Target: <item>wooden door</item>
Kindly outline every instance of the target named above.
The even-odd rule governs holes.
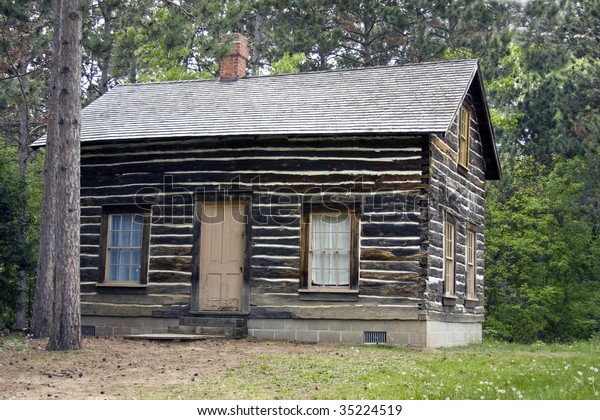
[[[243,283],[243,274],[245,247],[245,237],[246,227],[243,202],[205,202],[203,206],[200,246],[200,309],[204,311],[241,311]]]

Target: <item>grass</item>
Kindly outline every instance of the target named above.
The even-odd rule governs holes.
[[[5,351],[9,351],[13,352],[25,350],[29,348],[29,344],[25,342],[22,336],[18,335],[12,335],[0,340],[0,353]]]
[[[300,355],[254,356],[249,362],[230,370],[217,381],[200,381],[190,385],[174,386],[154,391],[151,398],[178,399],[399,399],[484,399],[518,400],[561,399],[600,399],[600,342],[593,341],[565,345],[551,344],[519,345],[491,342],[459,348],[428,350],[368,346],[340,347],[334,354]]]

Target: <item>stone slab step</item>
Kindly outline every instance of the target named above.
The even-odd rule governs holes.
[[[146,340],[169,341],[193,341],[200,340],[217,339],[221,339],[226,338],[218,335],[196,334],[189,334],[167,333],[149,333],[147,334],[140,334],[128,335],[124,336],[125,339],[138,340]]]
[[[244,338],[247,334],[247,327],[201,326],[180,325],[176,326],[168,326],[168,333],[183,334],[187,334],[210,335],[227,337],[238,338]]]

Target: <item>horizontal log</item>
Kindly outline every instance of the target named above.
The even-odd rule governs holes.
[[[153,224],[151,230],[151,235],[167,235],[171,234],[182,235],[192,235],[193,230],[193,226],[190,224],[180,224],[176,225],[170,224]]]
[[[98,280],[98,268],[83,269],[83,267],[80,271],[80,281],[83,282],[97,282]]]
[[[113,304],[148,305],[184,305],[190,303],[190,296],[182,294],[161,294],[157,295],[151,294],[137,294],[115,293],[95,293],[91,294],[81,294],[81,302],[92,303],[109,303]]]
[[[380,238],[389,237],[410,236],[413,237],[419,235],[419,224],[415,223],[398,224],[386,223],[380,224],[368,224],[362,225],[362,237],[376,237]]]
[[[189,305],[156,306],[146,305],[141,305],[139,306],[128,304],[94,303],[82,302],[81,307],[81,314],[85,316],[104,316],[127,317],[151,317],[153,312],[157,310],[169,310],[176,311],[186,307],[189,311]]]
[[[261,279],[253,278],[251,281],[251,287],[252,293],[258,294],[271,293],[297,293],[299,286],[299,281],[268,281]]]
[[[151,235],[151,245],[193,245],[194,236],[190,234],[191,235]]]
[[[145,288],[125,289],[120,293],[143,294],[180,294],[189,296],[191,292],[191,284],[172,284],[166,283],[160,284],[150,283]],[[97,282],[82,282],[80,289],[82,293],[107,293],[105,294],[115,293],[115,288],[110,288],[110,290],[103,286],[97,287]]]
[[[388,249],[366,248],[361,248],[361,260],[388,261],[418,261],[421,257],[425,257],[425,254],[417,252],[413,249]]]
[[[189,245],[173,246],[154,245],[150,247],[150,253],[151,257],[160,256],[192,256],[192,244],[187,244]]]
[[[81,255],[80,258],[80,267],[96,268],[98,267],[99,261],[98,256],[87,256]]]
[[[149,274],[149,283],[176,283],[191,282],[191,273],[183,272],[155,271],[157,272],[151,271]]]
[[[406,247],[406,252],[415,252],[410,250],[420,247],[422,241],[419,239],[377,238],[361,238],[361,245],[367,247],[393,248]]]
[[[291,268],[287,269],[281,268],[263,268],[253,267],[251,271],[253,279],[256,278],[279,279],[292,279],[299,278],[300,274],[300,270]]]
[[[254,245],[252,250],[252,254],[255,255],[281,256],[292,257],[299,257],[300,253],[300,247],[286,247],[268,246]]]
[[[100,223],[96,223],[98,224],[82,224],[80,227],[80,233],[83,234],[95,234],[99,235],[100,233]]]
[[[254,225],[252,226],[253,238],[258,236],[263,237],[288,237],[293,235],[297,237],[299,242],[300,230],[300,224],[298,223],[297,225],[289,226],[283,226],[279,225],[271,226],[262,226]]]
[[[192,256],[170,256],[168,257],[154,258],[150,257],[150,270],[160,270],[181,271],[192,272]]]
[[[395,271],[410,272],[419,273],[420,265],[418,261],[366,261],[364,260],[360,262],[360,266],[361,270],[382,270]]]
[[[291,237],[279,237],[274,236],[270,237],[257,237],[253,238],[253,245],[256,246],[274,245],[277,246],[283,245],[299,247],[300,245],[300,240],[299,236]]]
[[[364,223],[396,223],[409,222],[418,223],[423,221],[422,217],[418,214],[413,213],[409,213],[405,210],[401,209],[395,209],[393,214],[387,213],[382,214],[376,212],[362,215],[360,220]]]
[[[361,295],[382,296],[387,296],[413,298],[422,297],[422,292],[425,290],[424,281],[422,286],[417,282],[389,283],[375,283],[361,280],[359,283],[359,290]]]
[[[361,270],[360,275],[361,279],[389,280],[398,281],[405,281],[414,282],[418,281],[420,277],[419,273],[408,273],[386,272],[378,272],[363,270]]]
[[[83,246],[88,245],[92,245],[99,246],[100,240],[100,236],[99,234],[97,235],[81,235],[80,238],[80,245]]]
[[[257,268],[273,266],[286,267],[297,269],[299,269],[300,262],[299,258],[289,259],[288,258],[284,259],[275,257],[273,258],[251,257],[250,262],[252,266]]]

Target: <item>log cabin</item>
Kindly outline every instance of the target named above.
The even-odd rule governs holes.
[[[484,197],[486,181],[500,179],[501,172],[478,61],[470,59],[357,69],[252,77],[246,77],[247,42],[242,35],[234,35],[231,55],[221,63],[219,79],[120,85],[83,109],[81,140],[81,299],[84,335],[209,334],[311,342],[379,343],[428,347],[462,345],[481,340],[484,315]]]

